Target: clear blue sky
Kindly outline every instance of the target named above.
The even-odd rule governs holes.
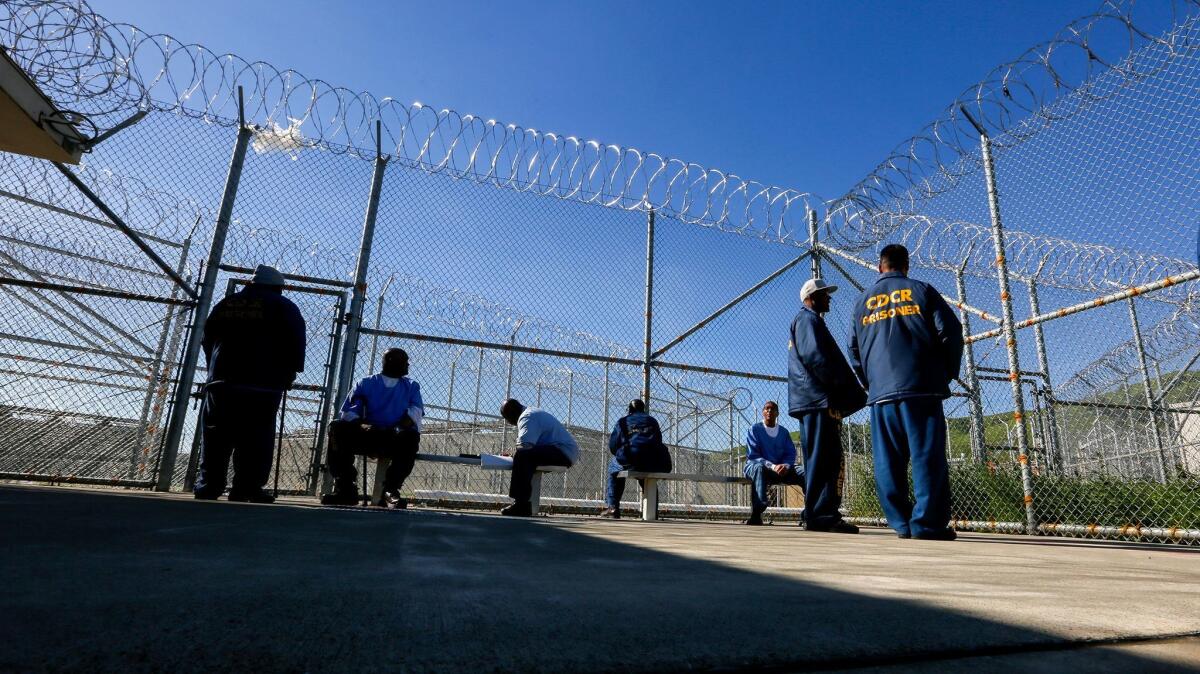
[[[92,7],[109,18],[299,72],[342,86],[559,132],[655,151],[766,182],[835,198],[864,176],[897,144],[939,114],[956,95],[996,66],[1049,37],[1074,18],[1096,11],[1099,0],[979,2],[528,2],[387,2],[381,1],[248,3],[232,0],[197,2],[152,2],[144,0],[92,0]]]

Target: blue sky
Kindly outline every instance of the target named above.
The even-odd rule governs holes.
[[[396,3],[379,1],[258,3],[212,0],[202,3],[94,0],[92,7],[109,18],[283,67],[353,89],[474,113],[535,128],[582,136],[675,156],[765,182],[836,197],[869,172],[897,144],[939,114],[957,94],[996,66],[1051,36],[1071,20],[1096,10],[1097,0],[981,2],[506,2]]]

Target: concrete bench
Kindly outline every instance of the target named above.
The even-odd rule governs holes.
[[[733,477],[699,474],[663,473],[626,470],[618,472],[616,476],[628,479],[641,480],[643,485],[641,503],[643,521],[656,521],[658,517],[658,481],[677,481],[726,484],[751,484],[750,479],[743,477]]]
[[[482,466],[482,458],[422,453],[418,453],[415,460],[442,463],[447,463],[479,467],[484,470],[511,470],[511,462],[506,466]],[[540,504],[540,493],[543,475],[547,473],[559,473],[566,472],[569,468],[562,466],[540,466],[536,470],[532,479],[531,505],[533,512],[537,514]],[[371,504],[378,503],[382,496],[384,477],[391,460],[386,458],[378,458],[374,483],[371,499]]]

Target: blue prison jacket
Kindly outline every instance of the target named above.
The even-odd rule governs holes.
[[[281,391],[290,388],[298,372],[303,372],[306,346],[306,327],[304,319],[294,303],[274,290],[250,284],[243,289],[221,300],[212,310],[203,327],[202,344],[208,366],[208,381]]]
[[[656,419],[647,413],[633,412],[624,417],[614,427],[610,435],[608,447],[610,452],[621,465],[632,465],[639,456],[645,460],[653,456],[661,457],[670,453],[664,443],[660,426]]]
[[[393,387],[388,388],[382,374],[376,374],[361,379],[344,403],[341,410],[344,415],[348,414],[369,424],[387,427],[396,427],[414,406],[424,412],[423,404],[419,383],[406,377],[401,377]]]
[[[795,465],[797,457],[797,451],[789,431],[780,424],[777,424],[778,432],[774,438],[768,435],[764,424],[760,422],[751,427],[747,434],[746,441],[747,452],[746,463],[764,462],[772,464],[780,464]]]
[[[959,373],[963,349],[962,326],[955,313],[936,290],[927,283],[909,278],[900,272],[890,272],[881,275],[877,282],[858,299],[855,307],[849,347],[850,362],[855,372],[868,390],[868,404],[918,397],[948,398],[950,394],[949,384]]]
[[[803,306],[791,324],[790,332],[788,366],[788,414],[797,418],[803,413],[832,408],[847,414],[863,408],[865,396],[848,362],[838,347],[823,318],[810,308]]]

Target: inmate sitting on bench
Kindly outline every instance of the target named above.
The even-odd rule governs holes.
[[[500,512],[507,516],[528,517],[534,515],[531,500],[534,474],[540,466],[556,466],[571,467],[579,458],[579,448],[574,438],[558,419],[546,411],[534,408],[527,408],[515,399],[508,399],[501,406],[500,413],[506,422],[517,427],[516,446],[512,454],[512,468],[509,495],[515,501]]]
[[[359,455],[391,459],[384,480],[382,497],[375,505],[391,508],[407,508],[407,502],[400,495],[400,488],[413,469],[419,448],[421,425],[424,409],[418,382],[408,378],[409,360],[406,351],[393,347],[383,354],[382,372],[362,379],[342,406],[340,418],[330,424],[327,464],[335,482],[333,492],[322,495],[321,504],[346,506],[358,504],[359,496],[356,484],[357,474],[354,457]]]

